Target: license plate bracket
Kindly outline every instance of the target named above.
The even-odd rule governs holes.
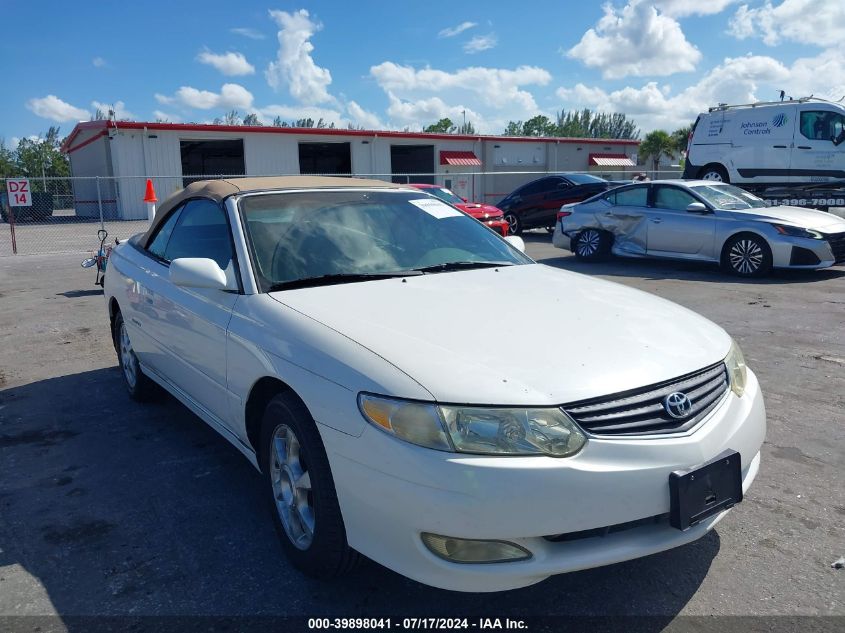
[[[672,472],[669,477],[670,497],[670,524],[681,531],[686,530],[703,520],[741,502],[743,498],[740,454],[732,450],[726,450],[712,460],[688,470]]]

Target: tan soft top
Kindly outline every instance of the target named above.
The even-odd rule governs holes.
[[[337,188],[377,188],[398,189],[406,186],[380,180],[337,177],[299,176],[281,176],[277,177],[251,177],[196,181],[167,197],[158,207],[154,218],[148,230],[140,242],[145,246],[169,212],[185,200],[192,198],[206,198],[214,200],[219,203],[229,196],[243,192],[292,189]]]

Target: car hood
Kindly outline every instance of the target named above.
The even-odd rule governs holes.
[[[488,219],[502,216],[503,212],[495,206],[481,203],[466,203],[462,204],[456,204],[457,207],[475,218],[482,219]]]
[[[537,264],[431,274],[423,276],[274,292],[271,297],[366,347],[414,379],[440,402],[485,404],[552,405],[628,390],[681,376],[724,359],[730,348],[730,338],[722,329],[696,313],[649,294],[606,281]]]
[[[829,233],[833,233],[845,231],[845,220],[831,213],[810,209],[788,206],[777,206],[773,207],[744,210],[730,210],[730,213],[735,214],[737,218],[746,219],[750,214],[761,220],[780,221],[810,229],[818,229]]]

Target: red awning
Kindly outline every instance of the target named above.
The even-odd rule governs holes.
[[[440,165],[478,166],[482,164],[472,151],[444,151],[446,150],[440,152]]]
[[[636,166],[632,159],[624,154],[589,154],[589,165],[594,166],[606,166],[627,167]]]

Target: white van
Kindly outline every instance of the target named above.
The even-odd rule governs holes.
[[[819,99],[804,98],[796,100],[740,105],[721,105],[699,115],[689,139],[684,178],[714,180],[731,183],[760,185],[796,183],[829,182],[845,178],[845,105]]]

